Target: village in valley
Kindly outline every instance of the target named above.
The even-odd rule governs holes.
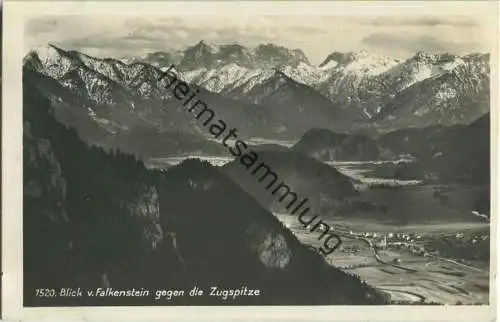
[[[379,263],[391,265],[414,262],[419,257],[418,261],[439,259],[452,261],[458,264],[471,264],[475,265],[489,262],[489,250],[490,236],[488,230],[480,229],[465,229],[461,232],[452,231],[436,233],[413,230],[407,231],[360,231],[348,230],[344,228],[334,232],[342,238],[342,243],[333,256],[338,263],[339,257],[344,258],[339,262],[344,262],[346,254],[351,260],[346,261],[341,267],[346,269],[372,265],[365,260],[359,261],[353,258],[374,258]],[[300,229],[291,229],[300,238],[304,238],[304,234],[298,232],[301,230],[308,231],[309,235],[313,227],[307,226]],[[320,226],[317,232],[324,232],[324,228]]]
[[[345,271],[359,276],[366,282],[389,294],[393,302],[410,303],[446,303],[451,304],[464,303],[475,304],[488,302],[488,277],[490,236],[488,229],[480,225],[463,226],[459,229],[451,224],[447,228],[436,231],[419,227],[409,227],[404,231],[378,225],[369,229],[372,224],[331,222],[334,232],[342,239],[342,243],[334,252],[324,257],[326,261]],[[294,222],[295,218],[281,214],[277,214],[289,229],[304,243],[314,248],[320,247],[321,243],[318,238],[325,229],[317,229],[311,234],[312,227],[305,227]]]
[[[375,252],[388,251],[405,252],[420,256],[442,257],[449,257],[463,263],[473,260],[482,260],[480,248],[484,246],[485,250],[489,244],[489,231],[478,232],[450,233],[446,235],[435,236],[420,232],[354,232],[351,230],[344,236],[360,240],[364,240],[366,244],[373,248]],[[350,244],[345,243],[338,250],[345,253],[359,253],[362,249],[363,245],[358,243]],[[394,258],[394,262],[401,262],[400,258]],[[471,250],[468,253],[463,251],[467,248]],[[460,249],[460,252],[453,251],[453,249]],[[454,252],[459,256],[454,259]]]

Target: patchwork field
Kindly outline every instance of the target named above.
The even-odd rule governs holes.
[[[488,224],[457,224],[449,226],[419,225],[405,227],[391,226],[373,223],[362,223],[339,221],[330,221],[331,225],[342,238],[342,244],[335,252],[324,258],[330,263],[348,272],[355,273],[368,283],[391,295],[391,299],[395,302],[455,304],[488,304],[489,298],[489,270],[487,262],[477,261],[464,261],[440,257],[431,253],[417,253],[411,250],[414,245],[425,245],[427,241],[445,234],[453,234],[460,230],[461,233],[488,236]],[[357,237],[377,230],[379,235],[388,234],[404,231],[408,235],[414,234],[418,231],[421,237],[418,243],[413,243],[406,248],[402,248],[395,242],[388,242],[386,248],[375,251],[365,240],[373,244],[374,238],[366,237]],[[323,242],[317,239],[322,234],[304,229],[295,217],[281,214],[277,214],[278,218],[286,224],[302,242],[316,248],[322,247]]]

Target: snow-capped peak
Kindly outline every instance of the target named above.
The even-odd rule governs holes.
[[[240,66],[235,63],[231,63],[224,66],[219,69],[212,69],[205,72],[203,76],[198,79],[197,84],[198,84],[213,92],[219,92],[228,86],[232,84],[245,75],[249,70],[249,69]]]
[[[343,71],[344,73],[349,74],[349,73],[362,74],[368,76],[374,76],[379,75],[385,72],[398,64],[397,60],[385,56],[370,54],[366,52],[360,52],[353,55],[354,59],[351,60],[345,67]]]
[[[386,80],[388,84],[395,84],[394,89],[397,92],[401,91],[415,84],[424,80],[452,70],[466,63],[464,61],[461,57],[455,55],[424,52],[420,51],[413,56],[397,66],[397,67],[389,71],[385,76]]]
[[[38,71],[49,76],[53,77],[57,79],[61,77],[74,67],[75,63],[73,60],[68,57],[67,52],[53,45],[49,44],[48,45],[39,47],[30,52],[26,58],[32,60],[38,58],[39,63],[42,66],[38,66],[39,70]]]
[[[51,61],[55,61],[59,59],[60,55],[58,48],[52,45],[49,44],[45,46],[41,46],[34,49],[33,52],[35,52],[42,63],[50,62]]]
[[[372,54],[364,50],[361,51],[344,53],[338,52],[334,52],[327,57],[318,67],[322,70],[332,70],[335,72],[341,72],[344,74],[356,74],[368,76],[375,76],[384,72],[397,65],[399,61],[396,59],[380,55]]]
[[[330,60],[324,64],[321,64],[319,68],[319,69],[324,70],[332,69],[338,66],[340,64],[336,61],[334,60]]]
[[[297,82],[309,85],[317,84],[326,81],[331,75],[331,69],[336,66],[329,66],[330,63],[322,67],[317,67],[301,62],[297,67],[287,66],[282,67],[281,69],[283,73]]]

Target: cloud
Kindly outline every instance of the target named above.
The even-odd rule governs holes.
[[[238,43],[245,46],[255,46],[262,43],[272,43],[286,47],[303,49],[311,62],[318,63],[333,51],[354,51],[362,49],[372,49],[379,53],[401,57],[412,55],[417,50],[464,50],[477,48],[476,42],[482,42],[485,29],[477,25],[474,16],[404,16],[316,15],[310,14],[278,15],[254,14],[222,15],[214,14],[190,14],[137,16],[125,15],[67,15],[37,16],[27,21],[25,31],[25,51],[47,43],[53,43],[65,48],[83,51],[92,55],[119,57],[126,55],[137,56],[152,51],[182,50],[203,40],[215,43]]]
[[[48,18],[34,19],[29,21],[26,25],[25,32],[29,34],[32,34],[36,33],[40,34],[44,33],[48,33],[52,32],[57,29],[58,25],[56,18],[52,18]]]
[[[293,31],[301,33],[308,33],[315,34],[319,33],[323,34],[327,31],[323,29],[318,27],[306,26],[295,26],[291,28]]]
[[[164,41],[164,38],[156,38],[158,39],[150,38],[148,39],[139,37],[131,36],[127,36],[119,38],[110,38],[105,36],[101,37],[93,36],[95,37],[87,37],[75,39],[71,39],[60,41],[54,41],[54,43],[62,47],[67,48],[79,48],[108,49],[127,50],[132,49],[137,49],[138,46],[145,46],[148,48],[155,47],[155,43]]]
[[[379,33],[377,34],[372,34],[364,38],[361,42],[361,44],[374,48],[382,48],[386,50],[393,50],[397,52],[403,51],[408,52],[424,51],[433,52],[442,52],[461,53],[475,51],[481,48],[479,42],[458,42],[442,40],[428,35],[409,35],[397,36],[386,33],[383,34]]]
[[[389,16],[385,17],[381,17],[360,19],[359,22],[366,25],[379,26],[414,26],[427,27],[448,26],[460,28],[475,27],[480,25],[477,19],[469,17],[454,16],[448,17],[417,17],[413,16],[407,17],[396,17]]]

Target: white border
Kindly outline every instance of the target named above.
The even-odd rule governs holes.
[[[497,296],[495,288],[497,260],[496,248],[497,236],[496,199],[492,197],[491,242],[490,295],[490,305],[486,306],[307,306],[213,307],[85,307],[63,308],[22,308],[22,93],[21,76],[22,72],[24,16],[36,14],[130,14],[135,15],[148,13],[193,14],[226,13],[234,16],[237,12],[277,14],[343,14],[356,15],[391,14],[404,15],[427,14],[448,15],[471,14],[480,15],[486,20],[491,22],[491,33],[494,45],[491,52],[492,59],[491,70],[491,105],[492,188],[492,196],[497,195],[498,165],[497,151],[498,117],[498,5],[497,1],[479,2],[456,2],[452,1],[412,2],[395,1],[381,2],[283,2],[251,1],[209,2],[172,2],[119,1],[71,2],[4,1],[3,83],[2,120],[3,124],[2,177],[3,218],[2,233],[2,268],[4,273],[2,283],[2,317],[6,320],[39,321],[107,321],[112,319],[121,321],[140,320],[190,320],[239,321],[259,320],[318,321],[366,321],[370,320],[395,321],[494,321]]]

